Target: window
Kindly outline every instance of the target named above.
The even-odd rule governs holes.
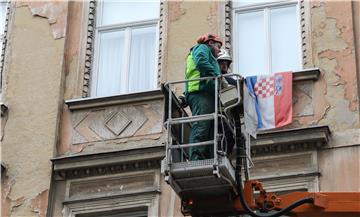
[[[7,10],[7,2],[1,1],[0,2],[0,50],[2,50],[2,45],[4,40],[5,34],[4,35],[5,31],[6,20]]]
[[[91,96],[106,96],[118,94],[122,94],[152,90],[157,87],[157,64],[158,32],[160,8],[160,0],[137,0],[135,1],[99,1],[97,7],[97,22],[95,32],[95,57],[92,78]]]
[[[302,66],[300,27],[299,5],[298,1],[292,0],[281,1],[259,0],[247,0],[243,1],[237,1],[233,2],[233,27],[234,37],[233,41],[234,53],[234,70],[245,76],[254,75],[269,74],[274,72],[287,71],[293,71],[300,70]]]
[[[75,217],[147,217],[148,210],[147,207],[138,207],[136,208],[128,209],[114,210],[108,211],[98,212],[83,214],[76,215]]]
[[[0,73],[1,73],[0,78],[0,93],[2,88],[3,69],[3,47],[6,40],[5,32],[6,23],[7,9],[8,5],[7,1],[0,0],[0,53],[1,58]]]

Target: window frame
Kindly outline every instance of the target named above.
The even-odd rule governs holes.
[[[120,60],[125,63],[120,67],[126,72],[125,77],[127,81],[129,78],[130,63],[131,41],[131,30],[138,28],[151,27],[156,27],[155,44],[155,55],[154,70],[156,81],[158,77],[159,57],[160,43],[159,44],[160,39],[161,5],[161,1],[159,1],[159,17],[155,19],[146,19],[138,21],[132,22],[121,23],[108,25],[100,25],[102,21],[103,7],[103,1],[96,1],[95,17],[96,23],[94,26],[94,31],[95,39],[93,42],[93,58],[94,58],[90,72],[91,77],[90,92],[90,97],[106,97],[112,95],[100,96],[97,95],[97,84],[99,72],[100,42],[100,34],[105,32],[109,32],[124,31],[125,36],[125,40],[124,47],[127,49],[124,52],[125,60]],[[119,93],[114,95],[122,95],[131,94],[136,92],[129,91],[129,82],[125,82],[126,86],[127,93]],[[155,87],[145,91],[152,91],[158,88],[157,81]]]
[[[236,45],[236,41],[238,41],[238,36],[236,28],[238,25],[237,17],[236,15],[241,13],[245,13],[263,11],[264,13],[264,26],[266,35],[265,48],[264,50],[266,54],[266,63],[265,67],[266,71],[262,74],[271,74],[272,62],[272,57],[271,50],[272,52],[271,43],[271,38],[270,36],[271,32],[270,21],[271,23],[270,14],[270,9],[274,9],[285,8],[291,6],[296,5],[296,17],[298,25],[298,30],[297,32],[299,39],[298,43],[299,47],[298,61],[300,69],[293,69],[296,70],[300,70],[304,69],[303,46],[303,42],[301,34],[302,30],[301,22],[303,19],[301,13],[301,0],[283,0],[277,1],[275,0],[271,2],[257,3],[252,3],[242,6],[237,6],[233,1],[231,14],[233,18],[231,30],[233,34],[232,41],[234,65],[233,67],[235,71],[234,72],[241,74],[238,65],[239,56],[238,55],[239,49]]]

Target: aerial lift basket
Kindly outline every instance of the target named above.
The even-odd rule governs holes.
[[[197,206],[202,206],[195,201],[203,201],[203,198],[213,198],[213,201],[221,200],[221,203],[215,204],[205,209],[200,207],[198,209],[192,208],[192,214],[197,211],[202,212],[217,213],[230,212],[225,209],[231,209],[232,199],[237,194],[236,187],[235,169],[227,155],[226,148],[221,145],[221,138],[225,135],[218,131],[218,127],[214,127],[214,139],[212,140],[189,144],[189,137],[191,129],[191,124],[197,121],[213,121],[215,126],[221,123],[227,125],[227,129],[231,131],[232,136],[235,138],[235,130],[234,121],[229,120],[225,114],[220,112],[220,105],[223,111],[233,106],[240,104],[241,100],[240,92],[239,88],[231,87],[224,89],[219,88],[219,83],[223,77],[209,77],[197,79],[180,81],[168,83],[162,87],[165,97],[165,113],[164,122],[167,129],[166,150],[166,156],[162,163],[162,169],[165,179],[182,199],[183,203],[194,200]],[[208,80],[211,79],[215,80],[215,113],[196,116],[189,116],[181,106],[181,104],[172,89],[173,85],[179,84],[197,80]],[[195,146],[211,146],[214,150],[213,158],[201,160],[191,161],[187,158],[188,148]],[[229,204],[229,207],[223,206],[219,206],[219,204]],[[219,103],[220,98],[221,104]]]

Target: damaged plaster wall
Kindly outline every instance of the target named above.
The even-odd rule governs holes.
[[[320,151],[319,156],[319,166],[321,174],[320,181],[320,191],[359,191],[359,163],[360,136],[359,121],[359,102],[356,65],[356,58],[354,41],[354,33],[352,15],[352,6],[351,1],[313,1],[311,10],[312,20],[312,26],[313,54],[315,66],[319,67],[322,73],[319,80],[315,83],[313,101],[315,114],[312,120],[308,117],[302,119],[304,125],[309,124],[328,125],[332,133],[332,139],[327,150]]]
[[[166,77],[168,81],[183,80],[184,78],[185,65],[186,57],[189,52],[190,48],[196,45],[196,41],[199,36],[206,33],[211,32],[215,34],[221,35],[221,28],[218,15],[220,10],[224,10],[224,6],[225,2],[217,2],[200,1],[195,3],[192,1],[168,1],[168,8],[169,14],[167,38],[168,45],[167,56],[167,67],[165,71],[167,73]],[[184,85],[179,85],[179,89],[183,88]]]
[[[55,148],[61,96],[61,89],[65,35],[67,12],[67,2],[63,1],[56,2],[39,2],[33,3],[17,2],[13,19],[12,33],[9,37],[10,45],[7,49],[12,49],[11,55],[7,57],[9,64],[6,75],[7,87],[4,99],[9,107],[8,118],[4,130],[4,137],[2,143],[2,160],[7,167],[6,176],[2,178],[2,216],[45,216],[48,202],[48,192],[50,185],[50,178],[52,170],[50,160],[53,156]]]
[[[319,108],[317,110],[322,109],[321,114],[324,114],[316,120],[317,124],[329,124],[333,130],[343,130],[357,128],[359,127],[357,86],[356,71],[356,66],[353,31],[353,22],[351,16],[344,16],[344,14],[352,14],[351,2],[330,2],[314,2],[312,6],[313,48],[315,65],[321,69],[322,73],[319,83],[325,83],[325,85],[321,84],[321,90],[319,87],[315,94],[323,95],[327,103],[314,105]]]

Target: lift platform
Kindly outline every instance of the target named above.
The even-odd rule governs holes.
[[[227,151],[227,145],[223,144],[225,133],[218,129],[218,127],[214,127],[214,135],[213,140],[190,144],[188,139],[191,131],[191,124],[197,121],[213,121],[214,126],[225,125],[228,132],[234,139],[236,136],[236,130],[235,121],[229,119],[226,113],[229,113],[228,109],[238,106],[241,102],[240,88],[226,86],[226,88],[221,85],[223,77],[209,77],[205,78],[184,81],[170,82],[163,86],[162,90],[165,96],[165,114],[164,121],[168,135],[166,143],[166,156],[162,163],[162,169],[165,176],[165,179],[182,199],[183,206],[192,205],[191,210],[183,209],[183,214],[188,215],[199,216],[211,214],[215,214],[234,213],[233,200],[237,194],[236,185],[235,168],[229,158]],[[172,90],[173,85],[199,80],[208,80],[211,79],[215,80],[215,112],[211,114],[207,114],[196,116],[189,116],[182,106],[178,98]],[[197,146],[210,146],[214,149],[212,158],[202,160],[190,161],[188,157],[188,148]],[[202,205],[201,202],[204,198],[211,199],[218,202],[211,206],[207,203]],[[228,203],[228,207],[223,205]],[[236,76],[240,79],[238,75],[231,75]]]

